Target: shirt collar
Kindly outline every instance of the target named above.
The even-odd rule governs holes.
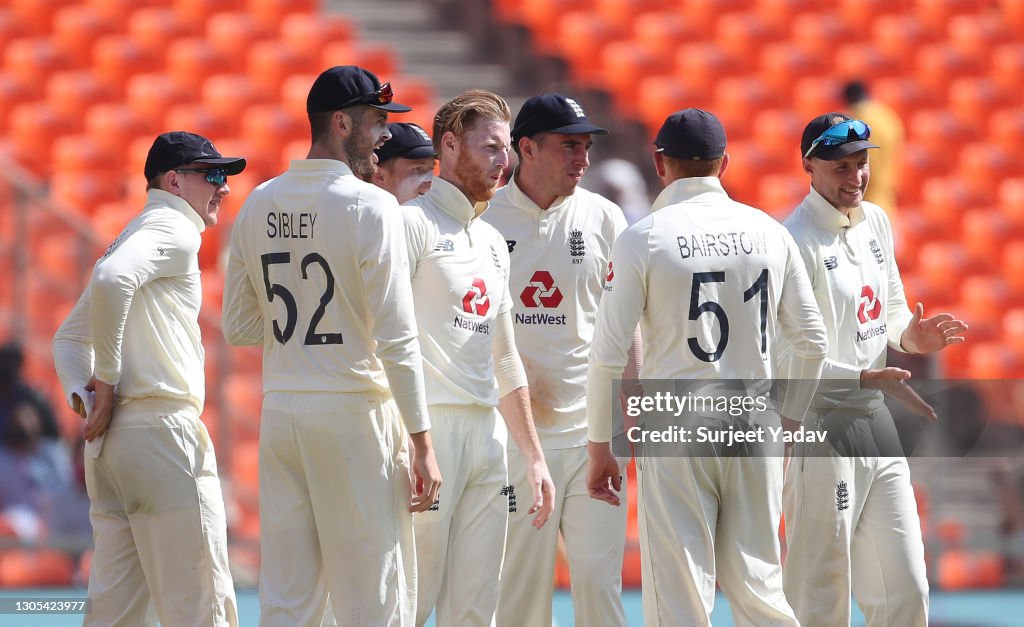
[[[817,224],[823,228],[835,232],[855,226],[865,219],[861,205],[851,209],[849,217],[835,207],[827,200],[812,186],[802,204]]]
[[[159,208],[169,207],[181,213],[196,227],[198,232],[201,233],[205,230],[206,226],[202,219],[196,211],[189,203],[180,197],[161,189],[155,188],[151,188],[147,194],[147,201],[143,211]]]
[[[688,201],[700,195],[711,194],[728,197],[721,183],[720,179],[716,176],[708,176],[706,177],[694,177],[678,179],[670,184],[659,194],[651,208],[652,213],[666,206]]]
[[[571,196],[557,196],[548,209],[542,209],[518,186],[517,179],[519,172],[518,168],[507,185],[509,197],[515,206],[523,208],[535,213],[547,213],[556,212],[567,206]]]
[[[351,168],[343,161],[332,159],[295,159],[290,161],[289,171],[293,171],[310,172],[315,171],[336,172],[343,175],[353,175]]]
[[[488,204],[486,200],[475,204],[471,203],[464,193],[452,183],[439,177],[434,177],[431,188],[426,194],[443,211],[454,218],[467,224],[477,217],[477,207],[481,216],[486,209]]]

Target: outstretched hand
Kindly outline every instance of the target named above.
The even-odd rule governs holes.
[[[908,353],[921,354],[933,353],[953,344],[963,343],[965,339],[962,334],[969,327],[964,321],[957,319],[950,313],[941,313],[930,318],[924,318],[924,308],[922,303],[917,303],[911,321],[902,334],[900,344]]]
[[[935,422],[938,417],[933,407],[917,394],[906,382],[911,376],[911,372],[898,368],[890,367],[873,370],[862,370],[861,375],[861,387],[865,389],[877,389],[892,397],[913,413]]]

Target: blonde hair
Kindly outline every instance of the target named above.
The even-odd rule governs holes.
[[[435,150],[440,154],[442,137],[445,133],[450,131],[457,137],[461,137],[465,130],[474,125],[477,119],[497,120],[511,123],[512,117],[510,109],[506,102],[501,97],[494,93],[486,90],[473,89],[465,92],[442,105],[434,117],[433,128],[433,142]]]

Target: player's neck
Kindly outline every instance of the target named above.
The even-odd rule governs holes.
[[[531,176],[523,174],[523,170],[521,169],[516,172],[514,180],[521,191],[542,210],[545,211],[557,200],[558,196],[548,192],[535,182]]]

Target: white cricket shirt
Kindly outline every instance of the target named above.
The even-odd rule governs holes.
[[[900,338],[912,318],[893,252],[894,248],[891,225],[883,209],[871,203],[863,202],[861,207],[852,209],[849,217],[835,208],[812,187],[810,192],[784,223],[794,237],[806,268],[826,327],[829,349],[823,376],[827,378],[857,380],[852,397],[844,393],[847,403],[881,398],[880,391],[858,390],[860,370],[885,367],[887,344],[901,351]],[[831,405],[826,397],[815,400]]]
[[[717,177],[679,179],[665,188],[655,201],[650,215],[627,229],[615,243],[594,337],[588,376],[587,407],[590,440],[603,443],[611,438],[611,380],[620,377],[638,320],[642,330],[645,359],[639,376],[645,379],[770,379],[774,372],[769,349],[775,335],[782,332],[793,344],[794,364],[790,374],[802,379],[818,380],[827,348],[824,327],[794,241],[785,228],[765,213],[729,199]],[[788,394],[781,414],[801,421],[811,401],[810,390],[806,395]]]
[[[402,208],[408,245],[417,323],[420,330],[428,404],[497,406],[498,394],[492,352],[496,318],[511,309],[508,282],[509,257],[505,241],[495,228],[476,217],[476,208],[456,186],[441,178],[435,178],[429,192]]]
[[[86,384],[93,375],[105,383],[117,385],[118,403],[149,397],[178,399],[189,402],[202,412],[205,392],[204,353],[198,321],[202,295],[198,254],[205,223],[186,201],[164,190],[150,189],[144,210],[131,220],[95,265],[89,284],[55,335],[53,346],[55,366],[66,396],[77,387]]]
[[[428,429],[420,359],[400,210],[393,195],[356,177],[344,162],[327,159],[293,160],[287,172],[260,185],[250,194],[234,223],[225,280],[222,328],[229,344],[263,344],[263,392],[388,393],[389,389],[411,434]]]
[[[542,210],[518,186],[514,178],[508,185],[498,190],[490,204],[485,219],[504,235],[511,261],[510,284],[516,341],[528,378],[533,418],[543,447],[554,449],[585,445],[587,436],[586,385],[588,361],[599,302],[603,293],[612,244],[627,226],[622,210],[615,204],[599,195],[578,187],[572,195],[558,198],[547,210]]]

